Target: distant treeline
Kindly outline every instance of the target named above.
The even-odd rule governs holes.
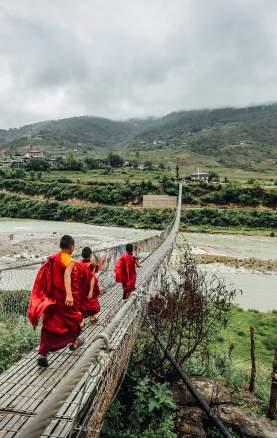
[[[277,229],[277,213],[270,211],[247,210],[229,209],[205,208],[199,209],[188,209],[182,212],[182,216],[181,221],[182,225],[201,225],[213,227],[233,227],[255,229]]]
[[[260,205],[275,209],[277,208],[277,190],[266,191],[260,185],[255,185],[252,187],[242,187],[236,184],[216,185],[204,185],[192,186],[185,186],[183,190],[183,202],[189,204],[199,204],[204,206],[208,204],[226,205],[235,204],[243,206],[250,206],[255,207]]]
[[[0,180],[0,189],[30,195],[40,195],[46,198],[53,198],[60,201],[72,199],[77,199],[90,202],[98,202],[104,204],[126,204],[130,202],[137,203],[141,203],[144,194],[159,194],[178,195],[178,183],[171,178],[164,176],[161,180],[154,183],[150,181],[118,183],[109,183],[92,181],[85,184],[77,184],[66,178],[62,178],[49,182],[45,182],[36,180],[7,178]],[[196,204],[204,206],[210,204],[223,205],[230,205],[234,204],[255,207],[261,205],[270,208],[277,209],[277,190],[273,190],[267,191],[258,185],[246,188],[236,184],[215,185],[211,184],[201,184],[199,185],[186,185],[183,189],[183,202],[189,204]]]
[[[173,210],[160,210],[146,209],[142,210],[120,207],[101,207],[73,206],[65,203],[54,201],[50,202],[46,200],[41,201],[27,197],[20,196],[8,193],[0,193],[0,217],[25,218],[62,221],[73,221],[101,225],[112,225],[138,228],[165,229],[170,223],[173,218]]]
[[[48,198],[53,198],[60,201],[68,200],[73,198],[90,202],[97,202],[105,204],[125,204],[131,202],[141,203],[143,195],[149,193],[156,193],[158,189],[151,181],[136,183],[121,184],[117,183],[101,183],[75,184],[64,183],[59,181],[47,182],[32,181],[24,179],[17,180],[7,179],[0,181],[0,189],[19,193],[23,193],[32,196],[39,195]]]
[[[130,202],[137,203],[142,203],[143,194],[159,194],[178,195],[178,184],[169,178],[164,178],[158,185],[150,181],[145,181],[130,183],[117,183],[90,181],[86,183],[79,184],[73,183],[69,178],[62,178],[49,182],[45,182],[28,179],[14,179],[10,178],[0,180],[0,190],[4,190],[34,196],[38,195],[47,198],[53,198],[59,201],[63,201],[73,199],[77,199],[90,202],[98,202],[104,204],[126,204]]]
[[[65,203],[56,201],[38,200],[28,197],[20,196],[8,193],[0,192],[0,217],[28,218],[63,221],[74,221],[102,225],[114,225],[140,228],[163,229],[171,222],[174,214],[172,210],[141,209],[118,207],[95,207],[70,205]],[[276,212],[268,211],[228,209],[206,208],[188,209],[182,212],[181,221],[181,227],[192,226],[231,227],[254,229],[264,229],[277,230],[277,217]]]

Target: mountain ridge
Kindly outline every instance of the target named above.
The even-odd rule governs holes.
[[[0,148],[6,153],[23,150],[35,146],[46,148],[50,151],[55,148],[70,149],[74,146],[78,146],[78,150],[85,152],[91,150],[99,150],[103,153],[113,150],[121,151],[126,149],[133,151],[176,150],[176,155],[188,151],[197,155],[216,159],[220,163],[226,165],[242,166],[267,160],[274,166],[277,162],[277,104],[237,108],[228,107],[224,108],[184,111],[175,111],[158,118],[132,119],[118,121],[103,117],[84,116],[43,121],[7,130],[0,130]]]

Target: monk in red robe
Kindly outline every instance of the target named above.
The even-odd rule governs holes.
[[[79,337],[80,331],[80,324],[82,320],[82,315],[79,309],[79,302],[80,270],[79,266],[72,257],[74,249],[74,239],[70,236],[66,235],[61,238],[60,245],[61,251],[49,258],[39,271],[36,278],[31,295],[28,312],[28,316],[35,329],[41,316],[43,315],[43,320],[39,350],[38,365],[44,367],[48,366],[47,356],[49,352],[53,352],[63,348],[69,345],[71,350],[78,348],[85,342]]]
[[[96,315],[100,310],[100,305],[98,299],[101,291],[100,290],[98,280],[97,273],[99,269],[102,265],[102,259],[99,264],[92,262],[91,258],[92,256],[92,251],[90,247],[85,247],[82,251],[82,260],[78,261],[81,268],[82,275],[80,287],[80,310],[82,314],[84,319],[90,317],[91,322],[97,322]]]
[[[115,275],[116,281],[122,283],[123,291],[123,298],[125,301],[136,288],[136,281],[137,275],[136,268],[142,266],[139,261],[137,257],[133,253],[134,249],[132,243],[127,243],[126,246],[126,252],[120,256],[115,265]]]

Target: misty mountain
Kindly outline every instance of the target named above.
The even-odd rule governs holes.
[[[277,104],[243,108],[227,108],[212,110],[202,110],[173,112],[161,118],[135,119],[124,121],[116,121],[104,118],[84,116],[52,121],[41,122],[27,125],[17,129],[0,130],[0,147],[7,152],[18,150],[34,145],[46,147],[51,150],[60,146],[64,149],[77,145],[81,149],[88,150],[94,147],[104,149],[114,147],[118,149],[147,150],[174,148],[178,151],[183,150],[188,150],[194,153],[215,158],[223,164],[228,165],[229,161],[238,166],[242,161],[277,160]]]

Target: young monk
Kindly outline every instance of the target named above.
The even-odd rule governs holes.
[[[54,255],[49,257],[38,273],[32,290],[28,312],[28,316],[35,329],[41,316],[43,315],[43,319],[40,344],[39,348],[38,365],[42,367],[48,367],[47,356],[49,352],[53,352],[63,348],[69,345],[72,351],[78,348],[85,342],[79,337],[80,331],[80,324],[82,320],[82,315],[79,309],[79,297],[80,269],[78,265],[72,257],[75,244],[72,236],[64,235],[60,241],[60,252]]]
[[[82,277],[80,289],[80,310],[84,319],[90,316],[90,321],[94,323],[97,321],[96,315],[100,310],[100,305],[98,299],[101,291],[99,287],[97,273],[99,269],[102,265],[102,259],[99,264],[94,263],[91,259],[92,255],[92,251],[90,247],[85,247],[82,251],[82,259],[79,263],[82,269]]]
[[[121,256],[120,256],[115,265],[115,275],[116,281],[122,283],[123,291],[123,298],[125,301],[136,288],[136,279],[137,275],[136,272],[136,268],[142,266],[138,260],[138,259],[133,253],[133,244],[129,243],[125,246],[126,252]]]

